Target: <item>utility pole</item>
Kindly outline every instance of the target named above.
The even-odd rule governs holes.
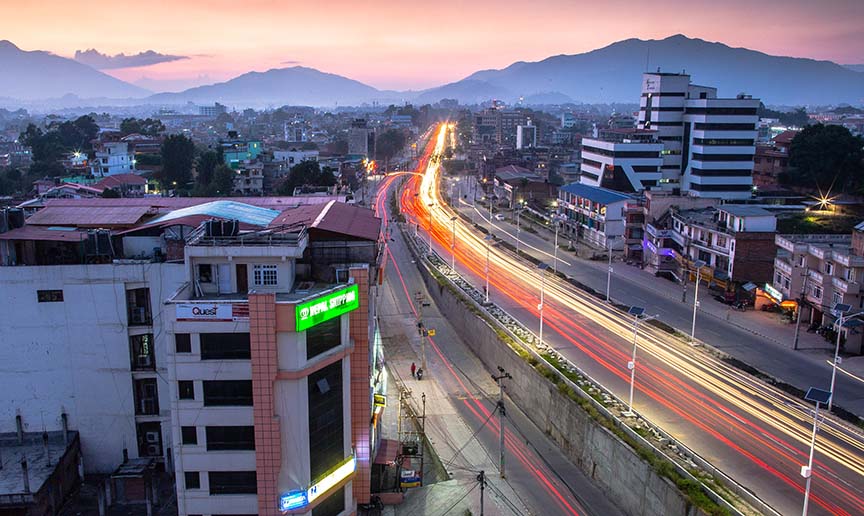
[[[485,471],[481,470],[477,477],[477,479],[480,485],[480,516],[484,516],[484,493],[486,480],[485,477]]]
[[[424,468],[425,447],[424,444],[426,439],[425,428],[426,406],[426,397],[425,392],[421,394],[422,405],[421,428],[420,453],[420,486],[424,485],[425,481]]]
[[[805,299],[807,283],[809,276],[809,266],[805,267],[804,278],[800,298],[798,303],[795,332],[793,343],[793,350],[797,350],[798,348],[802,310]]]
[[[499,400],[497,406],[499,417],[499,468],[501,479],[506,478],[505,473],[505,444],[504,421],[506,414],[504,406],[503,396],[504,386],[503,381],[506,379],[512,379],[512,376],[498,365],[499,375],[492,375],[492,379],[499,385]]]
[[[613,270],[612,261],[612,249],[611,236],[607,236],[608,250],[608,262],[607,275],[606,298],[606,302],[609,303],[610,302],[610,298],[611,278]]]

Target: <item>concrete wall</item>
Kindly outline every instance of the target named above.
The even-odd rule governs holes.
[[[628,446],[590,417],[580,406],[564,395],[549,381],[499,339],[494,329],[473,313],[448,289],[438,284],[425,269],[421,268],[422,275],[433,298],[441,312],[460,334],[473,336],[466,342],[491,372],[501,366],[514,376],[506,391],[514,403],[540,428],[552,438],[572,462],[578,465],[612,501],[628,514],[644,516],[680,516],[701,514],[668,479],[659,475]]]

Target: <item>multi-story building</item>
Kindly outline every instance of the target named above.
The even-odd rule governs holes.
[[[753,184],[757,189],[770,191],[778,189],[780,176],[787,171],[791,142],[799,131],[787,130],[774,137],[769,144],[757,144],[754,160],[753,177]]]
[[[239,166],[233,178],[233,184],[234,192],[243,195],[262,195],[264,187],[264,164],[259,162],[250,163],[246,162]]]
[[[531,120],[528,120],[527,125],[521,125],[517,126],[516,141],[516,149],[523,149],[532,148],[537,146],[537,127],[531,124]]]
[[[90,171],[93,176],[101,177],[118,174],[127,174],[135,172],[135,160],[134,153],[130,150],[127,142],[121,142],[110,141],[106,142],[97,143],[95,151],[95,159],[90,161]]]
[[[663,159],[664,145],[656,139],[656,132],[637,129],[608,129],[598,131],[597,138],[582,138],[581,163],[580,167],[581,173],[580,182],[588,186],[603,187],[624,192],[639,192],[658,185],[663,176],[660,169]]]
[[[713,282],[721,286],[728,286],[730,280],[737,283],[752,282],[758,284],[769,282],[773,272],[774,238],[776,227],[776,216],[763,208],[745,205],[725,204],[720,206],[698,209],[682,210],[672,206],[667,215],[646,223],[644,238],[645,262],[656,271],[666,271],[679,278],[688,273],[694,275],[693,266],[698,261],[704,262],[702,277],[709,284]]]
[[[629,203],[637,202],[632,196],[608,189],[577,183],[572,183],[558,188],[558,211],[563,217],[561,225],[564,234],[571,238],[582,242],[599,249],[611,248],[614,252],[626,250],[625,231],[627,225],[625,212]],[[641,236],[634,243],[638,244],[641,240]]]
[[[370,156],[371,152],[370,139],[374,133],[372,129],[368,127],[366,119],[354,119],[351,124],[348,135],[348,154],[363,157]]]
[[[509,148],[515,148],[517,143],[517,127],[527,125],[527,116],[521,111],[494,108],[490,108],[473,115],[472,129],[472,143],[492,144]]]
[[[287,163],[290,167],[304,161],[318,161],[319,157],[319,151],[315,150],[289,150],[287,151],[273,151],[273,157],[274,161],[281,161]]]
[[[247,163],[256,160],[264,150],[262,141],[258,140],[242,140],[234,139],[221,141],[220,144],[224,164],[235,170],[242,168]]]
[[[8,310],[0,331],[3,342],[27,342],[2,351],[0,377],[7,387],[0,399],[0,432],[15,431],[16,419],[28,429],[56,430],[65,426],[79,432],[86,472],[109,473],[127,459],[150,458],[177,472],[180,514],[276,514],[288,506],[295,513],[347,514],[369,500],[371,459],[377,439],[377,411],[372,409],[372,393],[384,393],[381,350],[375,347],[374,298],[368,294],[377,277],[379,220],[367,209],[335,202],[325,198],[240,198],[225,200],[161,198],[54,200],[25,220],[21,212],[1,213],[9,223],[0,224],[0,301]]]
[[[716,88],[690,84],[689,74],[644,73],[638,121],[638,128],[656,131],[658,140],[664,143],[661,184],[664,189],[679,190],[687,195],[730,199],[745,199],[751,197],[753,162],[759,101],[743,94],[733,98],[718,98]]]
[[[212,106],[198,106],[199,116],[213,117],[217,117],[221,114],[227,113],[227,107],[217,102]]]

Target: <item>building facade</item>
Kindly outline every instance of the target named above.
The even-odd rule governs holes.
[[[572,183],[558,188],[558,210],[562,218],[561,224],[564,234],[573,239],[599,249],[611,249],[616,252],[626,250],[625,231],[627,224],[626,210],[629,203],[637,201],[631,196],[603,188],[576,183]],[[639,238],[634,244],[642,240]]]
[[[95,159],[90,162],[90,169],[92,176],[101,177],[119,174],[127,174],[135,172],[135,160],[134,153],[130,150],[127,142],[105,142],[97,145],[95,152]]]
[[[628,129],[611,129],[599,131],[596,138],[583,138],[581,151],[580,182],[585,185],[607,188],[623,192],[639,192],[658,185],[663,177],[660,168],[663,161],[662,155],[664,147],[655,137],[655,133],[651,131]]]

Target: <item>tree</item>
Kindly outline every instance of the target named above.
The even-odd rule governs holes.
[[[209,185],[213,180],[214,176],[214,172],[222,160],[217,152],[213,151],[206,151],[199,155],[196,162],[196,169],[197,175],[196,180],[199,185]]]
[[[118,192],[114,189],[110,188],[106,188],[102,191],[101,196],[103,198],[120,198],[121,196],[119,192]]]
[[[852,135],[847,128],[841,126],[816,124],[807,127],[795,136],[790,145],[789,171],[788,180],[792,185],[819,189],[825,192],[832,191],[836,192],[843,191],[861,193],[864,189],[864,149],[864,139]]]
[[[163,183],[167,187],[178,187],[183,188],[190,182],[192,169],[194,158],[194,144],[191,139],[181,134],[171,134],[162,142],[161,151],[162,169],[157,176]]]
[[[211,185],[213,194],[219,196],[230,196],[234,189],[234,180],[236,172],[226,165],[220,165],[214,170]]]
[[[804,127],[808,125],[810,120],[804,107],[800,107],[791,112],[778,111],[767,108],[761,101],[757,113],[760,118],[772,118],[779,119],[780,123],[787,126]]]
[[[122,120],[120,126],[120,131],[124,136],[135,133],[150,136],[156,136],[165,130],[164,124],[158,119],[153,119],[149,118],[145,119],[139,119],[132,117],[134,118],[127,118]]]
[[[278,186],[277,191],[278,195],[293,195],[294,189],[301,186],[333,186],[336,182],[335,176],[330,168],[326,167],[322,170],[318,161],[304,161],[292,167],[287,178]]]
[[[395,129],[388,129],[378,135],[375,144],[375,154],[377,159],[384,162],[385,170],[389,169],[389,161],[399,152],[403,149],[406,143],[406,139],[405,135],[402,131]]]
[[[26,146],[30,147],[32,156],[34,162],[40,162],[44,163],[53,162],[61,158],[65,150],[61,140],[57,132],[53,131],[44,132],[42,129],[30,123],[25,130],[19,136],[19,142]]]

